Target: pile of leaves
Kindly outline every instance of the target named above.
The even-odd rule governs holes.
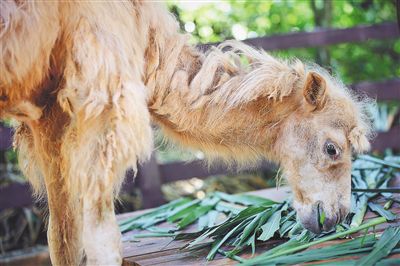
[[[400,156],[387,156],[383,160],[372,156],[362,155],[354,162],[352,174],[352,210],[344,222],[330,232],[324,232],[317,235],[306,230],[297,219],[295,210],[291,207],[290,199],[281,203],[257,196],[243,194],[231,195],[220,192],[211,193],[202,199],[181,198],[159,207],[143,215],[121,221],[120,228],[122,232],[139,229],[148,231],[148,233],[138,234],[134,238],[151,237],[172,237],[176,240],[188,240],[187,249],[194,250],[205,248],[210,249],[206,260],[212,260],[217,253],[236,260],[246,265],[257,265],[268,262],[269,265],[302,263],[309,261],[329,259],[354,254],[369,253],[359,261],[345,261],[346,265],[372,265],[379,261],[381,263],[391,263],[391,259],[383,260],[388,254],[399,253],[400,227],[391,226],[381,235],[375,234],[359,237],[341,244],[318,249],[299,252],[313,246],[330,240],[346,237],[353,233],[371,228],[388,221],[394,221],[397,216],[390,211],[393,202],[400,200],[394,197],[398,192],[388,187],[388,181],[400,171]],[[240,252],[249,247],[255,253],[256,245],[276,237],[289,240],[251,259],[245,260],[238,256]],[[377,213],[380,217],[363,222],[365,214],[368,208]],[[385,206],[372,202],[377,195],[382,195],[386,201]],[[187,232],[188,226],[197,223],[197,230]],[[161,227],[156,225],[166,222],[171,226]],[[324,217],[320,216],[320,223],[324,223]]]

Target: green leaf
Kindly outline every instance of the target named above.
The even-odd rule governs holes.
[[[225,234],[226,233],[234,226],[249,217],[254,216],[259,213],[267,209],[264,207],[249,206],[238,214],[230,219],[219,225],[216,229],[212,234],[212,236],[216,236]]]
[[[230,237],[239,233],[240,228],[243,228],[248,221],[249,223],[249,219],[247,219],[243,221],[231,230],[221,239],[215,242],[212,246],[212,248],[208,254],[206,258],[208,260],[212,260],[220,247],[227,241]]]
[[[386,210],[390,209],[394,201],[391,199],[385,203],[384,208]]]
[[[241,211],[246,208],[238,205],[234,205],[234,204],[222,201],[221,201],[216,205],[215,210],[216,210],[220,212],[228,213],[237,214]]]
[[[249,236],[251,236],[255,231],[259,224],[260,219],[267,214],[267,211],[263,211],[255,216],[255,217],[244,229],[242,234],[240,238],[240,242],[239,242],[238,246],[243,245],[243,243],[245,243]]]
[[[391,266],[400,265],[400,259],[398,258],[390,258],[388,259],[384,259],[379,261],[374,265],[377,266]]]
[[[262,241],[266,241],[272,237],[273,237],[274,234],[279,228],[281,216],[281,209],[273,214],[263,226],[261,226],[262,232],[262,233],[257,239]]]
[[[179,229],[182,229],[199,219],[199,217],[200,217],[212,210],[219,200],[218,198],[214,198],[214,199],[208,202],[207,201],[207,205],[197,206],[196,208],[196,205],[189,207],[186,212],[182,211],[179,217],[183,217],[181,221],[179,221],[177,225],[178,225]],[[185,213],[185,216],[183,216],[183,213]],[[177,215],[175,215],[176,219]],[[192,208],[195,207],[194,209]]]
[[[275,247],[260,255],[261,256],[263,257],[267,257],[275,253],[294,248],[303,244],[305,243],[295,238],[293,238],[288,241],[276,246],[277,247]],[[257,257],[253,259],[257,261]]]
[[[361,237],[342,243],[321,248],[318,249],[308,250],[298,253],[290,255],[283,256],[273,259],[268,260],[269,263],[274,264],[287,264],[291,265],[304,263],[309,262],[329,259],[336,258],[347,255],[352,254],[357,254],[372,251],[372,247],[375,242],[375,238],[373,235],[369,235],[367,239],[363,239],[363,237]]]
[[[399,168],[400,170],[400,164],[393,162],[389,162],[391,161],[384,160],[368,155],[359,155],[358,158],[361,159],[372,162],[387,166],[395,168]]]
[[[200,217],[199,220],[199,230],[203,230],[205,228],[209,228],[214,226],[219,214],[219,212],[214,210],[211,210],[206,214]]]
[[[369,265],[373,265],[381,259],[389,255],[393,248],[399,243],[400,239],[400,226],[396,226],[398,227],[390,227],[385,230],[380,239],[376,242],[372,251],[369,255],[362,258],[357,262],[358,265],[369,266]]]
[[[352,228],[346,231],[337,233],[320,238],[313,241],[304,243],[296,239],[290,241],[287,243],[292,242],[290,247],[279,248],[284,245],[278,246],[279,250],[273,249],[263,254],[252,259],[246,261],[243,265],[258,265],[262,262],[267,262],[265,261],[271,262],[275,261],[279,257],[284,256],[306,249],[310,247],[324,242],[342,237],[377,225],[386,222],[386,218],[380,217],[371,220],[367,222],[356,228]],[[361,237],[359,241],[366,243],[371,236]],[[340,246],[343,247],[343,244]]]
[[[290,221],[287,221],[282,224],[281,225],[279,229],[279,233],[282,238],[284,237],[284,235],[292,229],[296,223],[296,221],[288,220]]]
[[[221,249],[219,249],[218,252],[219,253],[227,257],[239,262],[245,262],[243,261],[245,260],[240,257],[233,254],[230,253],[232,252],[227,252]]]
[[[183,198],[176,200],[161,206],[146,213],[139,216],[134,217],[123,220],[119,222],[120,230],[121,232],[125,232],[129,230],[138,229],[144,229],[155,224],[165,221],[166,217],[173,209],[178,207],[191,201],[190,199],[186,198]]]
[[[324,211],[322,210],[321,210],[319,219],[319,223],[322,225],[323,225],[326,218],[326,215]]]
[[[185,216],[196,208],[196,205],[199,205],[200,201],[199,199],[196,199],[180,206],[170,213],[169,212],[168,219],[166,219],[170,222],[173,222],[183,218]]]
[[[300,234],[305,231],[303,226],[302,226],[301,222],[297,221],[296,222],[289,231],[288,233],[288,237],[291,238],[292,238],[297,235]]]
[[[367,239],[363,239],[363,236],[346,242],[317,249],[307,250],[302,252],[276,257],[274,259],[273,253],[268,253],[271,255],[262,258],[264,262],[268,261],[268,265],[278,265],[276,264],[292,265],[315,261],[331,259],[352,254],[356,254],[368,252],[372,250],[375,242],[375,237],[372,235],[368,235]],[[258,265],[257,262],[261,262],[261,259],[256,257],[254,260],[251,260],[244,264],[247,265]],[[293,245],[289,248],[296,248],[301,247],[302,243],[297,245]],[[335,265],[341,265],[340,263]]]
[[[368,205],[371,210],[375,212],[376,212],[383,217],[385,217],[387,220],[392,221],[396,219],[396,215],[391,212],[391,211],[384,209],[381,205],[370,202],[369,201]]]
[[[355,205],[355,210],[352,210],[353,214],[354,212],[355,214],[352,219],[350,226],[353,227],[358,227],[362,222],[364,218],[367,208],[368,203],[368,199],[369,199],[367,195],[364,194],[360,196],[356,204]]]
[[[257,196],[245,194],[241,194],[231,195],[225,193],[219,192],[215,192],[215,195],[226,201],[233,203],[238,203],[244,205],[251,205],[266,206],[270,206],[279,203],[269,199]]]
[[[253,233],[253,234],[249,239],[246,244],[249,245],[251,245],[252,251],[252,257],[255,253],[255,233]]]
[[[295,210],[291,210],[288,214],[283,217],[282,216],[281,224],[284,223],[289,220],[295,220],[296,218],[296,212]]]
[[[192,201],[188,198],[181,198],[176,200],[175,200],[156,208],[149,211],[139,216],[134,217],[123,220],[119,222],[119,225],[123,225],[136,220],[142,219],[146,217],[153,217],[158,215],[163,214],[167,211],[178,207],[182,205]]]
[[[193,241],[186,245],[189,247],[192,247],[203,241],[209,237],[210,237],[211,234],[214,233],[217,228],[218,227],[213,227],[215,228],[209,228],[209,229],[193,233],[183,233],[176,236],[178,237],[174,238],[178,240],[189,239],[194,239]]]

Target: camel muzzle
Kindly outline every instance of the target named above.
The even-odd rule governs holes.
[[[344,219],[348,212],[344,206],[340,205],[338,209],[334,214],[328,215],[324,209],[324,205],[322,201],[318,201],[312,205],[312,210],[309,215],[303,217],[300,215],[301,222],[306,229],[316,234],[323,232],[327,232],[331,230]]]

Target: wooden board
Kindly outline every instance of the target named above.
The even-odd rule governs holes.
[[[206,258],[208,251],[207,249],[202,249],[197,253],[182,249],[188,242],[186,241],[173,241],[171,237],[142,238],[137,242],[130,242],[135,234],[143,233],[143,231],[132,231],[123,235],[123,256],[124,258],[123,265],[140,265],[144,266],[149,265],[169,265],[173,266],[184,265],[206,265],[210,266],[225,265],[235,265],[239,262],[224,257],[218,253],[213,261],[207,261]],[[267,197],[276,201],[281,201],[287,198],[290,191],[288,187],[283,187],[278,190],[276,188],[263,190],[252,192],[250,194]],[[257,243],[256,255],[260,254],[273,247],[283,242],[283,240],[271,240],[264,243]],[[400,225],[400,218],[393,223],[387,223],[379,225],[375,229],[376,232],[380,232],[391,225]],[[309,248],[312,249],[334,244],[349,240],[334,240]],[[133,217],[143,213],[143,211],[120,215],[117,219],[124,219],[128,217]],[[400,204],[394,203],[391,210],[400,217]],[[372,212],[368,212],[365,218],[372,219],[378,216]],[[250,258],[252,252],[248,251],[240,255],[243,258]],[[347,257],[347,259],[351,259],[359,258],[358,256]],[[390,257],[400,258],[400,253]],[[356,236],[365,233],[365,231],[353,235]],[[195,230],[194,225],[187,231]],[[378,199],[377,202],[383,202],[383,199]],[[160,226],[167,226],[166,223]]]

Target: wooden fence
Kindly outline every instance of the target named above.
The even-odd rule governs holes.
[[[399,37],[399,29],[395,23],[386,23],[384,24],[365,26],[361,26],[345,29],[322,29],[312,32],[303,32],[256,38],[245,40],[246,43],[268,50],[308,47],[324,46],[342,43],[357,42],[362,42],[374,39],[386,39]],[[138,175],[135,182],[142,192],[143,198],[144,208],[154,207],[163,203],[164,201],[161,190],[161,185],[170,182],[187,179],[193,177],[204,178],[211,175],[222,174],[227,174],[229,171],[222,166],[217,166],[209,168],[201,161],[197,161],[186,163],[182,162],[178,162],[166,164],[158,164],[153,156],[150,161],[139,168]],[[351,85],[349,87],[357,91],[365,93],[371,97],[380,100],[400,100],[400,78],[394,78],[389,80],[377,82],[371,82],[367,81]],[[31,192],[29,186],[25,184],[14,183],[6,187],[0,188],[0,210],[7,208],[27,206],[32,204]],[[392,128],[387,132],[379,133],[372,143],[373,150],[383,151],[384,149],[389,148],[400,150],[400,124]],[[0,150],[4,150],[11,147],[11,139],[12,133],[11,129],[0,127]],[[128,171],[124,189],[131,189],[133,185],[133,176],[132,171]],[[272,169],[274,166],[268,163],[264,163],[260,168],[267,169]],[[201,45],[205,50],[212,44]]]

